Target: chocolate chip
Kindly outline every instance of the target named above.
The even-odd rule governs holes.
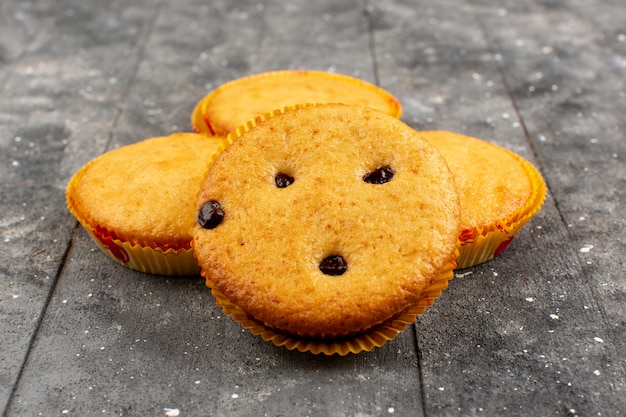
[[[392,179],[394,175],[394,171],[388,166],[381,166],[367,174],[362,178],[365,182],[373,184],[383,184],[388,182]]]
[[[208,229],[212,229],[216,227],[221,223],[223,219],[225,214],[219,202],[214,200],[210,200],[204,204],[200,210],[197,215],[197,221],[203,228]]]
[[[289,186],[294,182],[294,178],[286,174],[282,173],[278,173],[275,178],[275,181],[278,188],[285,188]]]
[[[327,257],[322,260],[319,267],[322,272],[326,275],[335,276],[341,275],[347,271],[347,264],[343,257],[339,255],[332,255]]]

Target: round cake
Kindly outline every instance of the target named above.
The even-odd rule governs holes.
[[[515,153],[494,144],[475,138],[447,131],[420,131],[420,135],[439,150],[448,164],[456,182],[461,204],[461,216],[460,253],[457,261],[459,268],[466,268],[487,261],[502,252],[510,243],[521,228],[541,207],[546,195],[546,186],[539,173],[530,163]]]
[[[224,141],[219,138],[211,138],[193,133],[178,133],[165,137],[155,137],[110,151],[94,159],[81,168],[69,182],[66,191],[67,204],[70,211],[86,229],[99,248],[113,260],[132,269],[155,274],[170,275],[190,275],[200,273],[190,245],[192,228],[194,223],[197,194],[212,161],[224,147]]]
[[[453,178],[441,154],[404,123],[382,112],[359,106],[327,104],[300,107],[266,116],[241,134],[216,160],[200,190],[193,233],[195,254],[209,286],[247,315],[273,331],[305,338],[324,339],[343,338],[359,334],[390,320],[423,299],[434,282],[451,278],[459,233],[460,207]]]
[[[192,125],[196,132],[209,135],[225,136],[236,128],[248,121],[271,111],[294,105],[310,103],[342,103],[372,107],[398,118],[401,116],[401,106],[398,100],[385,90],[359,79],[343,75],[321,71],[285,70],[257,74],[234,80],[221,86],[202,99],[196,106],[192,115]]]

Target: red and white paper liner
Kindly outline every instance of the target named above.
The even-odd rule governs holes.
[[[418,315],[422,315],[428,307],[432,306],[436,300],[448,286],[448,281],[453,278],[456,262],[451,260],[425,290],[419,300],[415,304],[408,306],[388,320],[362,333],[339,339],[321,339],[307,338],[285,333],[270,327],[241,310],[238,306],[228,300],[224,294],[216,288],[204,270],[200,273],[206,278],[206,285],[210,288],[218,306],[222,308],[224,312],[254,335],[259,336],[265,341],[270,342],[277,346],[314,354],[335,355],[345,356],[351,353],[356,354],[373,350],[396,338],[409,325],[414,323]]]
[[[546,197],[547,187],[538,170],[528,161],[513,152],[505,150],[520,164],[529,179],[531,187],[531,194],[527,202],[519,209],[510,215],[488,226],[463,230],[460,235],[460,245],[458,262],[458,269],[468,268],[485,262],[500,254],[505,250],[525,224],[540,210]]]
[[[168,275],[183,276],[198,275],[200,271],[197,261],[194,256],[192,248],[182,248],[178,249],[144,246],[115,238],[104,230],[82,224],[98,248],[112,260],[126,267],[140,272],[157,275]]]
[[[402,106],[397,98],[385,90],[377,86],[360,79],[345,75],[321,71],[309,70],[280,70],[251,75],[228,82],[215,89],[197,103],[192,113],[191,120],[191,124],[194,132],[210,136],[225,135],[231,132],[218,132],[214,127],[206,110],[208,104],[213,100],[215,96],[245,80],[254,79],[262,79],[268,77],[290,77],[296,74],[312,77],[321,77],[333,79],[339,82],[347,83],[368,89],[376,93],[386,100],[388,106],[387,113],[394,117],[399,118],[402,116]],[[294,105],[301,104],[308,104],[306,103],[294,103]],[[322,103],[310,103],[313,104],[324,104]]]

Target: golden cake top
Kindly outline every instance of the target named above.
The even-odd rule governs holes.
[[[461,208],[461,230],[466,230],[474,228],[483,228],[506,219],[525,205],[532,193],[531,183],[526,172],[517,159],[510,151],[498,146],[479,139],[455,133],[444,131],[419,131],[420,135],[426,140],[438,148],[446,161],[455,179],[460,198]]]
[[[286,70],[252,75],[232,81],[218,88],[208,95],[197,105],[192,118],[192,124],[199,133],[224,136],[247,121],[271,111],[298,104],[317,103],[341,103],[365,106],[374,108],[399,118],[401,114],[401,106],[398,100],[386,91],[374,85],[353,77],[320,71]]]
[[[300,108],[273,115],[240,135],[215,161],[199,194],[193,246],[204,274],[211,284],[242,310],[268,326],[292,334],[315,337],[337,337],[365,330],[382,322],[418,300],[431,282],[454,257],[459,229],[460,208],[452,176],[439,152],[404,123],[384,113],[363,107],[330,104]]]
[[[211,138],[193,133],[178,133],[168,136],[148,139],[110,151],[94,159],[79,170],[69,182],[66,195],[69,209],[82,223],[107,232],[115,238],[145,246],[154,246],[164,248],[189,248],[195,215],[195,203],[198,191],[211,162],[224,146],[220,138]]]

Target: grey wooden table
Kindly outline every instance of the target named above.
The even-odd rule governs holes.
[[[159,1],[0,0],[0,382],[0,409],[4,416],[618,416],[626,414],[625,266],[626,202],[626,7],[622,0],[442,0],[209,1],[191,0]],[[360,77],[388,89],[404,103],[404,121],[418,129],[449,129],[485,139],[522,154],[540,169],[550,189],[543,210],[530,222],[503,255],[483,265],[458,272],[449,289],[406,333],[372,353],[338,357],[315,356],[278,348],[254,336],[223,315],[200,278],[159,277],[136,273],[114,264],[98,251],[65,207],[64,188],[71,175],[88,160],[118,146],[190,128],[189,118],[195,103],[209,91],[226,81],[256,72],[289,68],[323,69]]]

